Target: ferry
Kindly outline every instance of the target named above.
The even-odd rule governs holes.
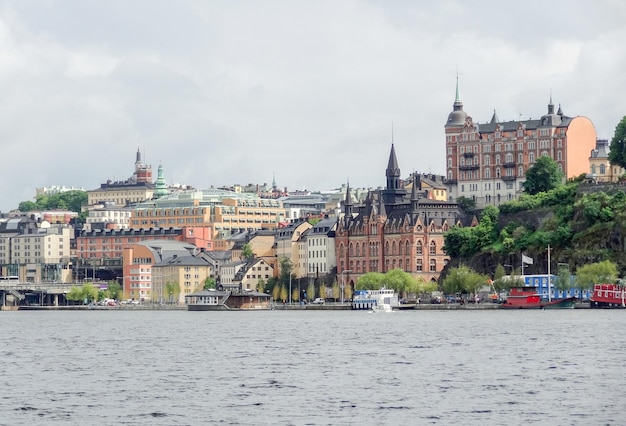
[[[537,309],[574,308],[576,299],[575,297],[570,297],[562,299],[554,299],[550,300],[542,299],[541,295],[537,292],[537,288],[530,286],[515,286],[510,289],[508,297],[500,306],[504,309]]]
[[[267,294],[254,291],[240,293],[240,292],[213,290],[204,290],[184,296],[188,311],[209,311],[232,310],[267,310],[271,309],[271,296]]]
[[[590,299],[590,308],[622,308],[626,307],[626,287],[620,286],[616,284],[595,284],[594,286],[592,295]]]
[[[385,312],[391,311],[392,308],[399,305],[397,293],[393,290],[383,288],[379,290],[356,290],[353,295],[352,306],[352,310],[368,310],[373,311],[375,308],[377,312],[387,311]]]

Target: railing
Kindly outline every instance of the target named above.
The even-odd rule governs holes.
[[[461,165],[460,167],[459,165],[459,170],[475,170],[479,169],[480,166],[478,165]]]

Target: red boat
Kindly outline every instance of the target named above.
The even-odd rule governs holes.
[[[507,309],[543,309],[566,308],[574,308],[576,297],[569,297],[564,299],[544,300],[538,292],[536,287],[522,286],[517,287],[511,287],[506,301],[501,304],[501,307]]]
[[[626,288],[615,284],[596,284],[594,286],[593,293],[591,297],[591,308],[622,308],[626,307],[625,301],[626,297]]]

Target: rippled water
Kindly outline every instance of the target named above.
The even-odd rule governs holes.
[[[494,311],[395,312],[391,314],[371,314],[361,311],[308,311],[218,312],[151,311],[0,312],[2,330],[0,392],[0,425],[63,424],[295,424],[555,424],[624,424],[626,340],[623,335],[626,311],[590,310]]]

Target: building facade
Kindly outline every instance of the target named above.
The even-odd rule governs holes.
[[[620,165],[611,165],[608,158],[609,154],[609,143],[607,139],[596,140],[596,147],[591,152],[589,157],[590,173],[589,178],[596,182],[608,182],[613,183],[617,182],[624,173],[624,170]]]
[[[436,281],[449,259],[443,250],[444,234],[461,219],[457,203],[419,197],[419,184],[415,178],[410,195],[402,185],[394,145],[392,145],[386,172],[387,183],[385,188],[369,194],[362,205],[354,205],[348,190],[344,206],[344,214],[337,222],[336,241],[337,274],[347,283],[354,284],[363,273],[378,272],[384,273],[393,269],[401,269],[426,281]]]
[[[596,131],[591,121],[585,117],[569,117],[564,114],[560,106],[556,114],[551,97],[548,106],[547,113],[536,119],[502,122],[494,111],[491,121],[483,124],[476,123],[463,109],[463,104],[460,99],[457,79],[456,98],[445,125],[446,151],[446,178],[451,200],[463,197],[474,200],[478,208],[490,205],[495,205],[518,198],[523,189],[526,172],[540,156],[548,156],[556,161],[559,168],[567,178],[589,173],[588,153],[596,146]]]

